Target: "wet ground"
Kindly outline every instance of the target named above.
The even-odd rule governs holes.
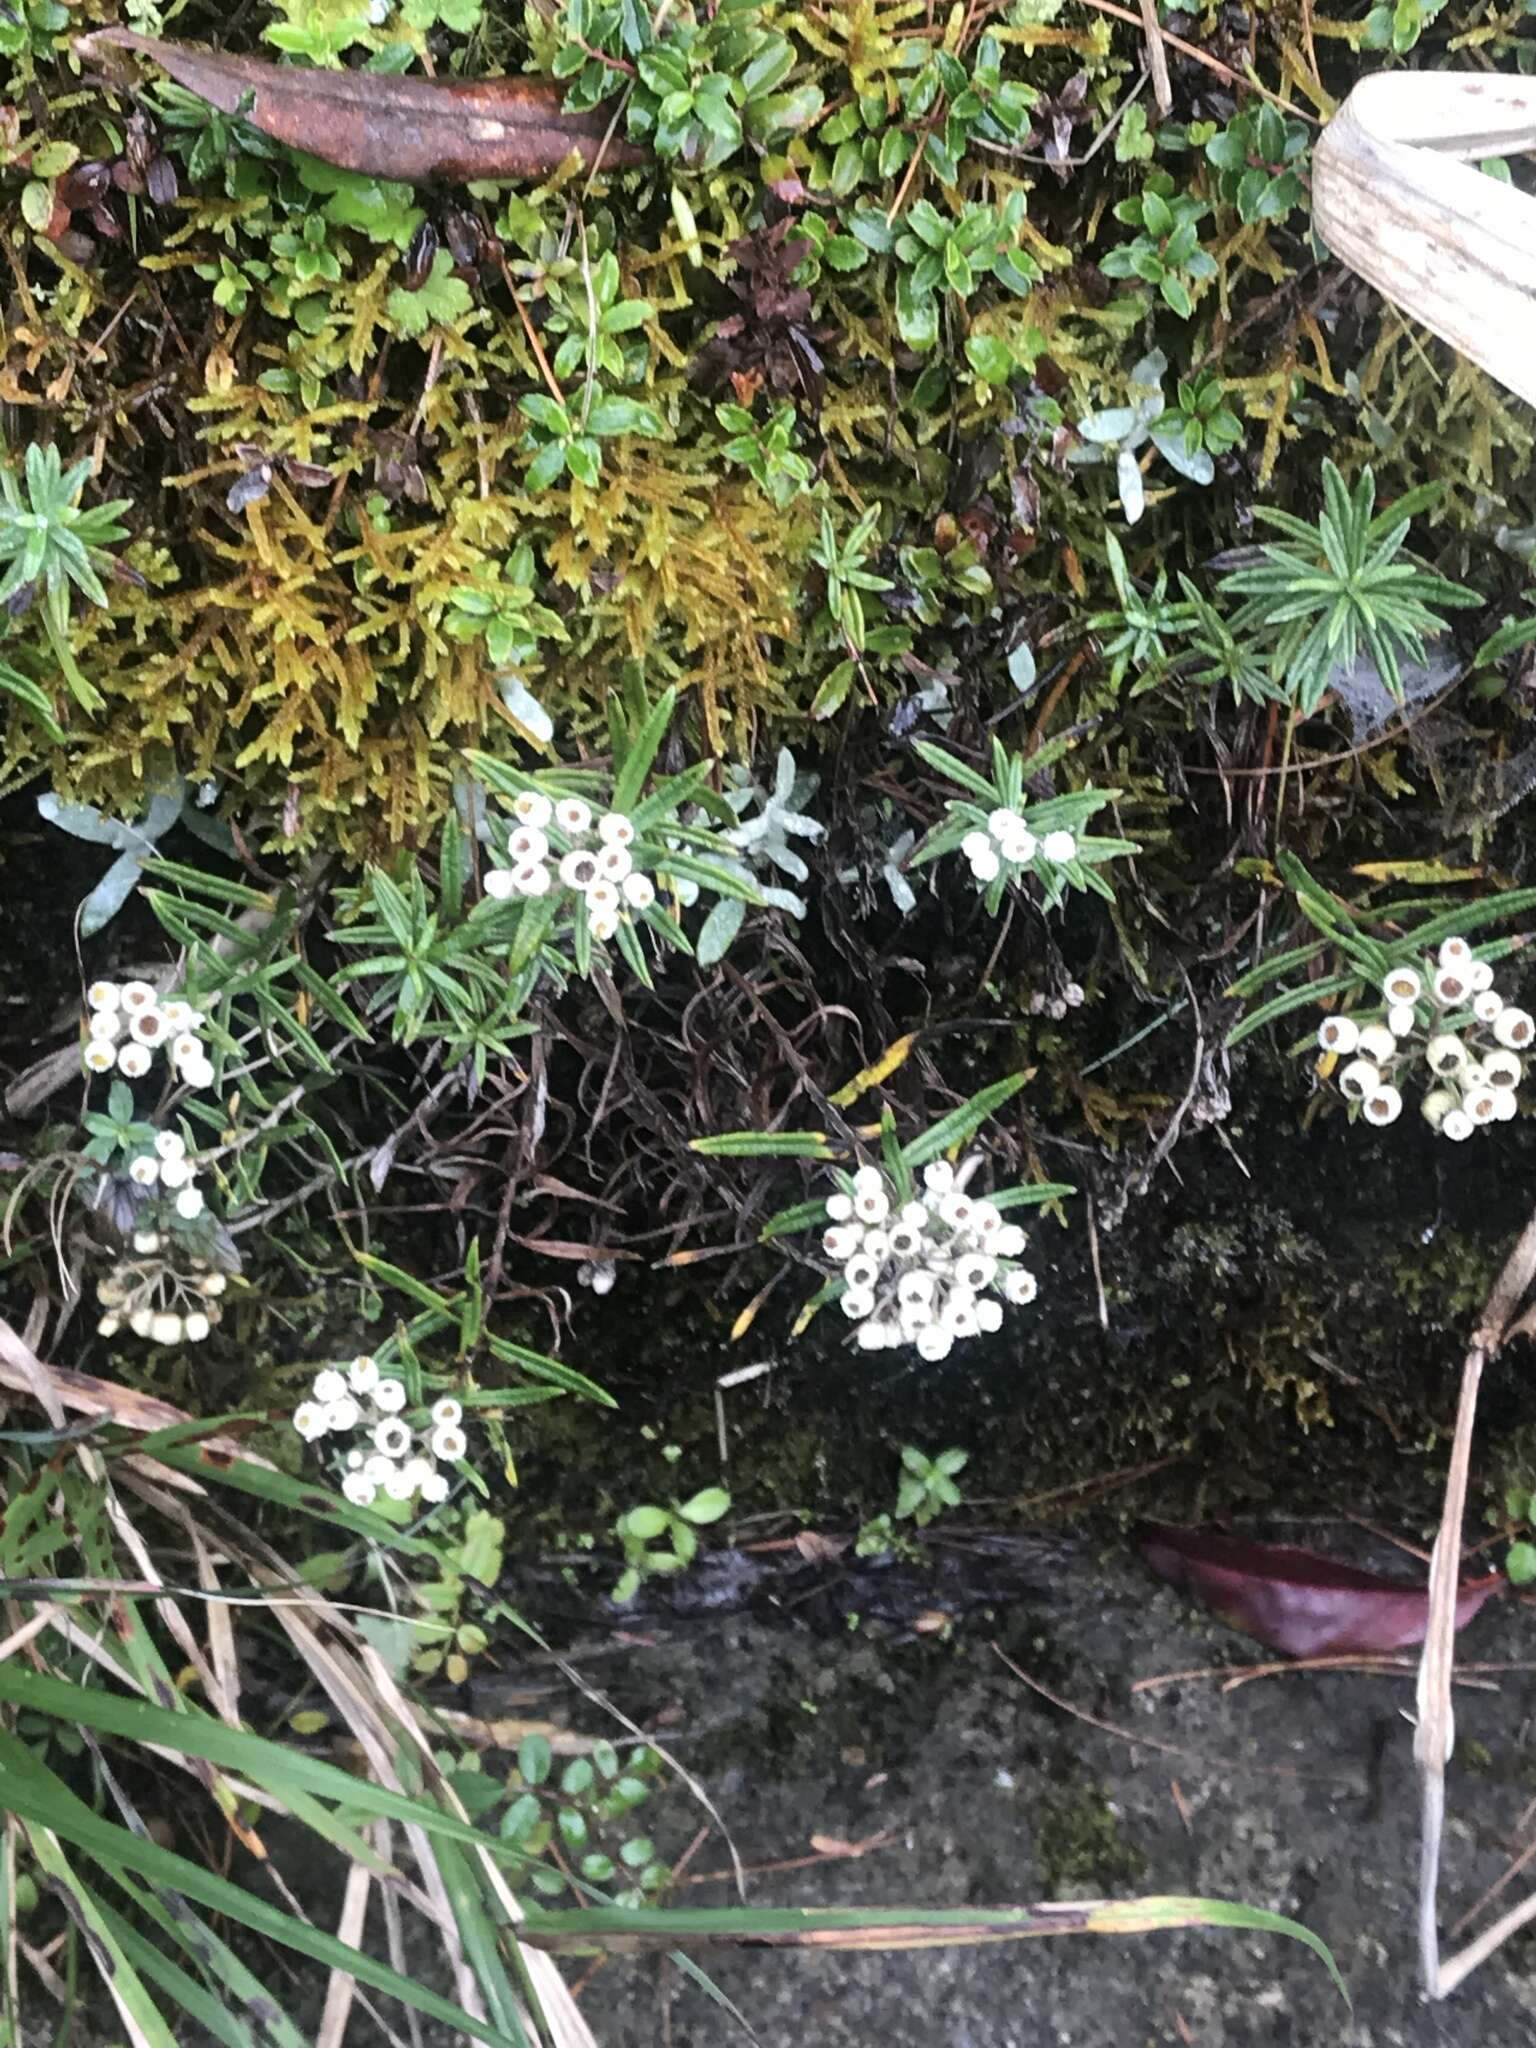
[[[1536,1953],[1517,1939],[1444,2005],[1425,2005],[1417,1989],[1414,1931],[1417,1819],[1407,1677],[1285,1671],[1228,1689],[1204,1676],[1136,1691],[1137,1681],[1265,1655],[1148,1578],[1133,1558],[1055,1546],[1020,1574],[1019,1598],[963,1618],[949,1641],[845,1614],[755,1611],[653,1625],[642,1642],[591,1667],[626,1713],[667,1722],[675,1754],[704,1778],[746,1866],[754,1903],[962,1905],[1161,1892],[1209,1894],[1261,1904],[1302,1920],[1329,1942],[1351,1991],[1351,2012],[1307,1950],[1276,1937],[1203,1931],[1123,1940],[1075,1939],[890,1955],[715,1955],[708,1968],[766,2048],[1162,2048],[1337,2044],[1337,2048],[1517,2048],[1536,2039]],[[1452,1776],[1441,1924],[1450,1925],[1508,1865],[1536,1779],[1527,1726],[1536,1700],[1536,1668],[1489,1673],[1458,1690],[1459,1754]],[[734,2033],[721,2011],[665,1961],[608,1963],[586,1985],[582,2001],[605,2048],[715,2048]],[[1466,1663],[1533,1663],[1532,1610],[1507,1602],[1489,1607],[1461,1638]],[[707,1818],[680,1792],[648,1824],[680,1847]],[[765,1867],[816,1857],[813,1837],[869,1846],[864,1853],[776,1871]],[[716,1877],[683,1888],[680,1904],[729,1904],[730,1883]],[[993,1644],[1077,1710],[1069,1714],[1029,1689],[1000,1661]],[[693,1874],[726,1870],[726,1847],[714,1832],[691,1861]]]

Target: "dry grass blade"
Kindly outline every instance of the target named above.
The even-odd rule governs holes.
[[[356,1979],[349,1974],[336,1969],[330,1975],[315,2048],[341,2048],[356,1991]],[[357,1948],[362,1940],[372,1875],[365,1865],[354,1863],[349,1870],[336,1929],[337,1937],[350,1948]]]
[[[1536,1909],[1536,1899],[1514,1910],[1447,1966],[1441,1964],[1437,1919],[1439,1868],[1445,1806],[1445,1769],[1454,1745],[1454,1720],[1451,1699],[1463,1523],[1478,1393],[1483,1370],[1505,1342],[1536,1277],[1536,1216],[1534,1212],[1494,1285],[1465,1360],[1441,1522],[1431,1561],[1428,1624],[1418,1678],[1418,1724],[1413,1752],[1421,1774],[1419,1937],[1421,1968],[1426,1996],[1441,1998]]]
[[[1431,73],[1378,73],[1359,82],[1317,145],[1313,161],[1314,227],[1327,247],[1390,300],[1527,401],[1536,403],[1536,358],[1529,341],[1536,318],[1536,238],[1530,197],[1474,169],[1470,160],[1536,148],[1536,86],[1524,78],[1438,71]]]

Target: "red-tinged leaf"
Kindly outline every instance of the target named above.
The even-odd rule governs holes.
[[[563,87],[551,79],[442,80],[277,64],[161,40],[118,27],[77,38],[77,53],[89,59],[106,46],[130,49],[153,61],[181,86],[226,114],[241,116],[264,134],[345,170],[407,183],[544,177],[556,171],[575,150],[584,164],[616,168],[648,161],[648,153],[615,133],[611,104],[573,115],[562,109]]]
[[[1154,1573],[1189,1593],[1230,1626],[1291,1657],[1388,1653],[1423,1641],[1428,1613],[1426,1588],[1295,1547],[1254,1542],[1205,1531],[1145,1525],[1139,1535],[1143,1555]],[[1463,1626],[1505,1582],[1501,1572],[1463,1582],[1457,1598],[1457,1627]]]

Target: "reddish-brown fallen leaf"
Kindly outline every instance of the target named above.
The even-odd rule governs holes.
[[[262,60],[151,38],[123,28],[107,28],[76,39],[76,50],[88,59],[106,46],[131,49],[153,61],[181,86],[226,114],[239,114],[264,134],[340,168],[402,182],[540,178],[554,172],[575,150],[584,164],[616,168],[648,161],[648,153],[615,133],[612,104],[573,114],[562,110],[563,87],[555,80],[517,78],[446,80],[272,64]]]
[[[1423,1641],[1427,1620],[1427,1589],[1296,1547],[1259,1543],[1203,1531],[1144,1524],[1139,1540],[1145,1560],[1160,1577],[1192,1594],[1224,1623],[1289,1656],[1391,1652]],[[1504,1583],[1502,1572],[1463,1582],[1457,1597],[1457,1627],[1463,1626]]]

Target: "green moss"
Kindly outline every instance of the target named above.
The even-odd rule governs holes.
[[[1110,1895],[1137,1884],[1146,1868],[1146,1856],[1124,1833],[1123,1824],[1102,1786],[1089,1778],[1051,1788],[1030,1807],[1033,1846],[1048,1896]]]

